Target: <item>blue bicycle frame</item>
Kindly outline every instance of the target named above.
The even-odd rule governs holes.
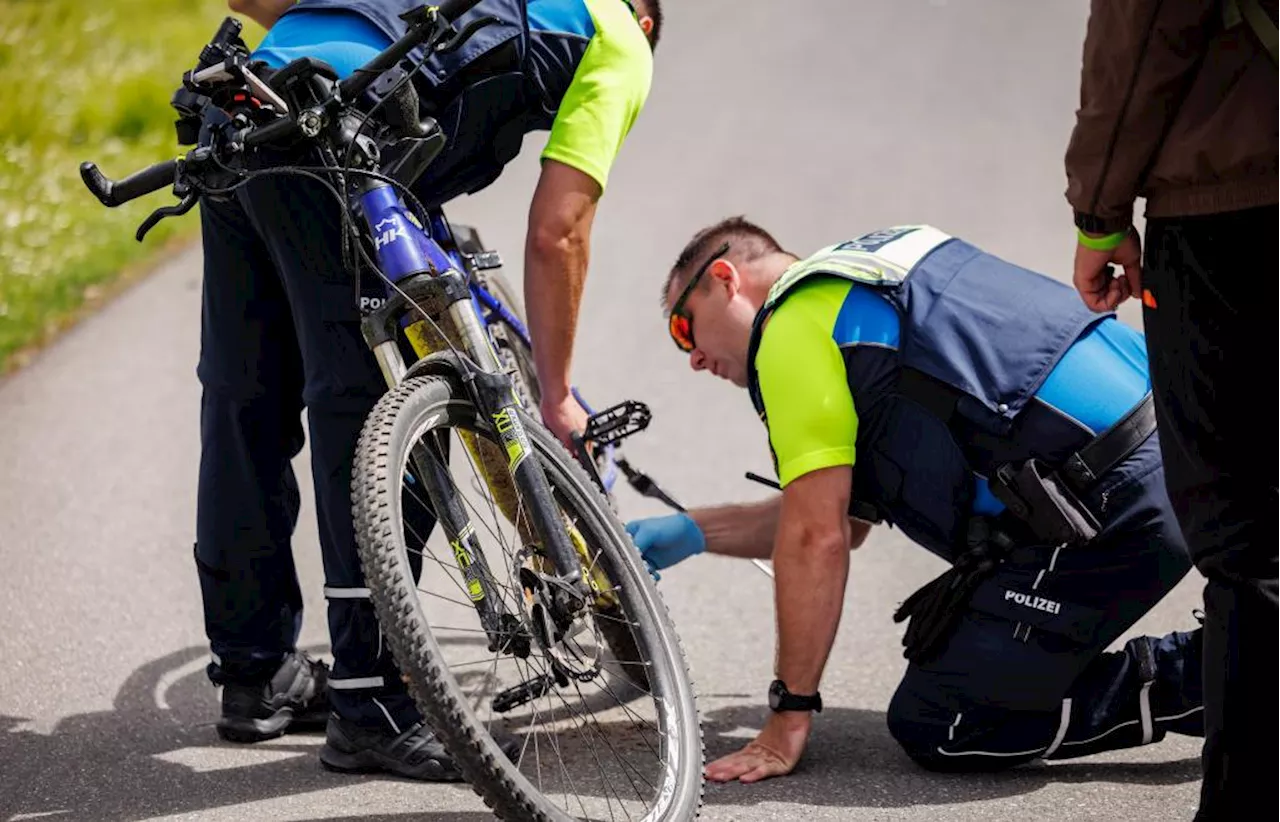
[[[391,283],[398,283],[411,275],[432,269],[466,271],[465,263],[454,238],[452,230],[441,208],[429,211],[427,224],[420,227],[393,187],[387,183],[373,182],[353,198],[364,218],[373,241],[379,266]],[[473,306],[488,338],[488,348],[492,351],[492,336],[488,328],[496,322],[504,323],[526,346],[531,346],[528,331],[519,318],[473,278],[468,277]],[[603,459],[598,461],[597,470],[606,491],[612,491],[620,472],[614,458],[615,446],[609,445],[603,449]],[[594,412],[574,386],[573,394],[589,415]],[[393,286],[387,285],[388,297],[394,292]]]

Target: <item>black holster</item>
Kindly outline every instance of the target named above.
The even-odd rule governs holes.
[[[1022,521],[1037,540],[1052,546],[1075,546],[1089,541],[1096,537],[1101,526],[1096,517],[1080,500],[1058,473],[1039,460],[1032,457],[1019,465],[1009,463],[1000,466],[988,483],[993,495],[1006,505],[1010,513]]]
[[[1095,538],[1101,526],[1096,517],[1080,500],[1076,492],[1089,489],[1106,473],[1129,457],[1157,429],[1152,395],[1148,393],[1127,414],[1076,452],[1070,455],[1058,469],[1052,469],[1043,462],[1033,458],[1019,464],[1005,464],[998,467],[989,482],[992,493],[1008,508],[1009,512],[1026,524],[1035,539],[1052,546],[1077,546]]]

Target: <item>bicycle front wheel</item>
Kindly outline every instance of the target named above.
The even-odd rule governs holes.
[[[546,430],[521,413],[535,455],[551,486],[553,499],[593,587],[593,602],[568,624],[548,617],[547,583],[554,571],[537,545],[525,544],[530,528],[510,523],[493,500],[458,432],[466,431],[497,444],[497,434],[456,385],[440,377],[410,378],[379,400],[360,437],[353,476],[353,503],[360,556],[382,630],[421,711],[457,761],[463,774],[499,817],[510,820],[626,819],[671,822],[694,819],[702,802],[703,747],[695,698],[680,642],[652,580],[619,520],[582,469]],[[474,549],[462,556],[438,526],[430,536],[412,527],[444,492],[463,501]],[[431,473],[451,487],[425,489],[411,460],[431,447],[448,471]],[[477,597],[483,588],[486,607],[500,607],[513,640],[497,639],[483,627]],[[514,737],[520,753],[510,760],[498,745]],[[484,575],[482,586],[475,583],[478,568]]]

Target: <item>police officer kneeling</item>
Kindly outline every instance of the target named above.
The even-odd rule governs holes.
[[[1070,288],[926,226],[890,228],[824,249],[803,261],[788,253],[762,228],[733,217],[696,234],[671,270],[665,291],[670,333],[694,367],[746,387],[766,427],[783,494],[774,500],[633,521],[626,526],[652,567],[661,569],[701,551],[774,560],[779,637],[769,721],[754,742],[706,768],[713,781],[751,781],[792,771],[803,752],[815,710],[820,710],[819,681],[837,630],[849,559],[874,522],[890,523],[952,567],[905,601],[894,620],[909,619],[904,642],[910,663],[888,709],[888,728],[912,759],[934,770],[988,770],[1151,743],[1170,732],[1202,736],[1200,631],[1131,639],[1120,652],[1103,652],[1183,578],[1191,563],[1165,493],[1142,337],[1113,316],[1090,313]]]

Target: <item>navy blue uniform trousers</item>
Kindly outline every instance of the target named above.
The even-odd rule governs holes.
[[[367,724],[384,723],[401,730],[419,719],[379,630],[357,556],[349,491],[355,445],[365,417],[387,387],[360,333],[356,286],[341,262],[339,207],[335,196],[312,179],[272,176],[254,180],[227,201],[201,201],[204,257],[202,340],[198,374],[203,387],[196,557],[213,660],[208,673],[215,683],[253,683],[267,680],[296,643],[303,607],[290,541],[299,513],[299,487],[290,463],[304,443],[301,412],[306,410],[334,667],[330,681],[332,705],[339,715]],[[432,522],[417,523],[424,539]]]
[[[1120,651],[1104,652],[1186,575],[1192,564],[1165,489],[1157,434],[1153,434],[1134,454],[1102,478],[1083,499],[1105,524],[1095,541],[1075,548],[1023,546],[978,590],[945,648],[923,664],[910,664],[890,704],[887,719],[891,733],[915,762],[936,771],[998,770],[1037,759],[1061,759],[1160,741],[1168,731],[1203,736],[1201,630],[1130,639]]]

